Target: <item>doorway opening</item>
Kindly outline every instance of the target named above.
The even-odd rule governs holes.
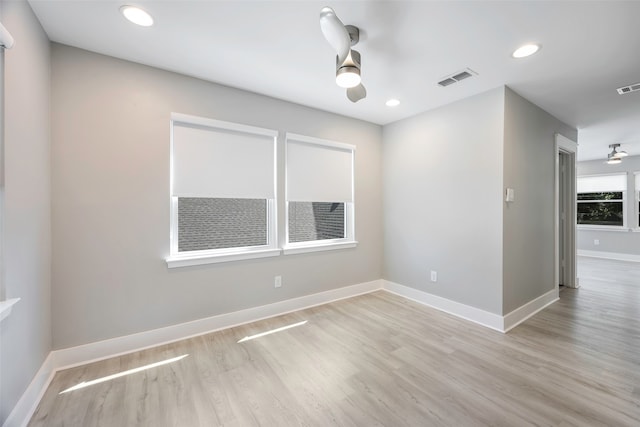
[[[555,239],[555,287],[558,292],[561,286],[569,288],[578,288],[578,281],[576,275],[576,168],[577,143],[557,133],[556,142],[555,197],[556,195],[555,230],[556,234]]]

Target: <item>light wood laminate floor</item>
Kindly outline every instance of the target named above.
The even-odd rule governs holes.
[[[582,288],[561,290],[561,300],[505,335],[381,291],[151,349],[59,372],[55,377],[31,420],[30,426],[319,426],[640,426],[640,264],[580,258],[579,266]],[[58,393],[77,384],[186,354],[181,360],[63,394]],[[307,320],[306,324],[241,343],[241,338]]]

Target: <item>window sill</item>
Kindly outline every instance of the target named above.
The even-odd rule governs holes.
[[[21,298],[12,298],[14,299],[3,300],[5,301],[0,301],[0,321],[9,316],[11,312],[12,308],[13,305],[17,303],[20,299]]]
[[[281,249],[265,249],[263,250],[250,251],[244,252],[209,255],[187,256],[174,256],[166,259],[167,267],[170,268],[174,268],[201,265],[228,262],[260,258],[279,256],[281,252]]]
[[[347,242],[336,242],[316,244],[309,244],[302,246],[285,246],[283,249],[283,253],[286,255],[314,252],[344,249],[351,248],[355,248],[359,242],[355,241],[349,241]]]
[[[604,231],[623,232],[627,232],[632,231],[631,229],[627,227],[609,226],[592,226],[578,225],[577,228],[578,230],[589,231]]]

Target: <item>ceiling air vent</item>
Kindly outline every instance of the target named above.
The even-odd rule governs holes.
[[[454,73],[444,78],[438,82],[438,85],[445,87],[450,85],[456,83],[473,76],[478,74],[472,70],[468,68],[462,71]]]
[[[617,89],[617,91],[620,95],[624,94],[629,93],[640,90],[640,83],[637,83],[635,84],[623,87]]]
[[[438,84],[444,87],[455,83],[458,82],[452,78],[447,78],[439,82],[438,83]]]

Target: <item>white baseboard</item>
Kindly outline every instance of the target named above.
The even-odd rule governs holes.
[[[70,348],[53,351],[55,369],[65,369],[162,345],[268,318],[319,305],[371,292],[382,288],[382,280],[376,280],[369,282],[363,283],[305,296],[233,312],[157,329],[115,338]]]
[[[500,332],[505,332],[557,300],[557,291],[551,291],[504,316],[496,314],[392,282],[380,279],[310,295],[171,326],[51,352],[27,389],[3,425],[3,427],[23,427],[27,425],[55,373],[60,370],[93,362],[201,335],[339,300],[383,289],[387,291]]]
[[[3,427],[22,427],[27,425],[55,373],[60,370],[93,362],[205,334],[315,306],[376,291],[382,289],[382,279],[363,283],[247,309],[171,326],[65,349],[55,350],[50,353],[33,380],[3,425]]]
[[[26,427],[29,422],[39,403],[54,376],[56,370],[53,364],[53,359],[50,353],[43,363],[33,379],[3,424],[3,427]]]
[[[388,281],[383,281],[383,289],[406,298],[486,327],[505,333],[512,329],[516,326],[558,300],[558,291],[554,289],[531,301],[503,316],[483,310],[441,297],[409,287]]]
[[[425,305],[470,321],[501,332],[504,332],[503,316],[499,315],[451,300],[409,287],[385,280],[383,286],[385,290]]]
[[[526,320],[553,303],[559,300],[558,289],[554,289],[512,311],[503,317],[503,326],[504,332],[508,332],[508,331]]]
[[[625,253],[620,253],[599,251],[583,250],[578,250],[577,253],[578,256],[583,256],[588,257],[610,259],[614,260],[625,261],[640,262],[640,255],[631,254]]]

